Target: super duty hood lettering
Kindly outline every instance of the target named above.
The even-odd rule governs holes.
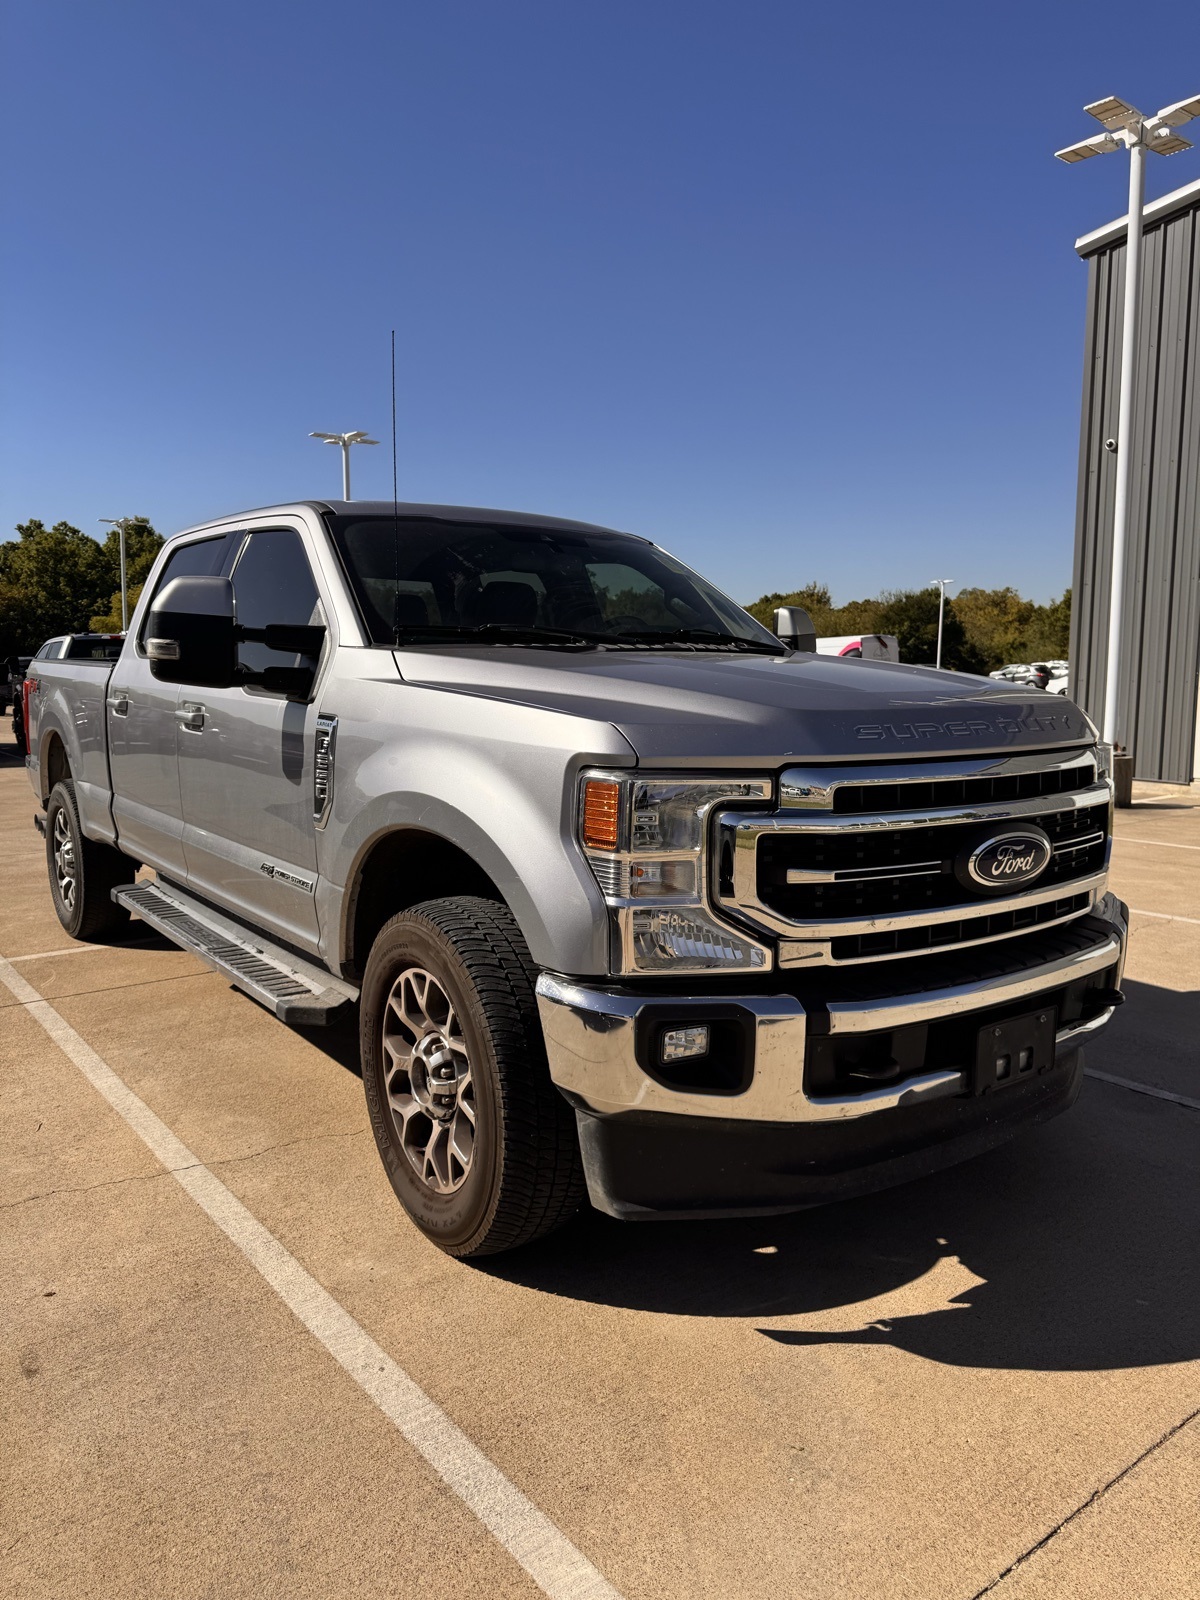
[[[623,653],[541,654],[512,648],[451,651],[403,650],[395,658],[406,681],[613,724],[644,761],[759,763],[844,757],[851,748],[873,756],[919,752],[924,756],[1088,743],[1096,735],[1074,704],[993,680],[895,664],[804,655],[780,658]]]

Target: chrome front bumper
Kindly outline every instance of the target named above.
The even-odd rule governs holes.
[[[839,1122],[963,1094],[969,1088],[964,1070],[937,1070],[840,1098],[809,1098],[803,1084],[807,1026],[805,1007],[794,995],[733,994],[695,989],[685,994],[598,987],[545,972],[537,982],[537,995],[552,1079],[581,1108],[603,1115],[636,1112],[759,1122],[808,1124]],[[830,998],[823,1005],[833,1037],[892,1029],[1027,1001],[1036,1006],[1038,996],[1116,967],[1118,983],[1127,939],[1126,908],[1109,895],[1093,915],[1105,925],[1086,949],[1032,966],[943,988],[870,999]],[[670,1087],[647,1072],[639,1062],[636,1043],[638,1017],[647,1007],[703,1022],[705,1007],[738,1008],[753,1018],[753,1063],[748,1085],[738,1093],[699,1092]],[[1074,1046],[1106,1024],[1115,1007],[1057,1032],[1058,1050]]]

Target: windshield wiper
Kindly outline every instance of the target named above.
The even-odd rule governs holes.
[[[394,629],[394,644],[398,647],[426,642],[433,643],[453,642],[499,644],[571,649],[617,649],[688,647],[737,650],[775,655],[788,652],[786,646],[701,628],[665,631],[657,630],[625,631],[612,634],[591,631],[494,622],[475,625],[455,624],[401,624]]]
[[[600,645],[619,646],[621,641],[613,635],[591,633],[584,630],[570,630],[502,623],[487,623],[472,626],[456,624],[404,624],[394,628],[394,643],[398,646],[423,642],[437,643],[453,641],[555,646],[566,648],[591,649]]]
[[[680,644],[714,648],[731,648],[758,653],[778,654],[787,653],[787,647],[780,641],[771,643],[704,628],[685,628],[671,631],[652,630],[636,631],[622,631],[617,637],[622,640],[643,644],[672,645]]]

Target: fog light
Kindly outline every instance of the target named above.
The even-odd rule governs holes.
[[[661,1039],[660,1060],[664,1064],[706,1055],[709,1048],[709,1026],[703,1025],[669,1029],[664,1032]]]

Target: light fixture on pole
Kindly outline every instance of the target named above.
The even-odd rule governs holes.
[[[1055,152],[1057,158],[1071,165],[1096,155],[1128,149],[1130,162],[1117,447],[1108,638],[1102,738],[1113,747],[1119,743],[1118,706],[1122,660],[1123,609],[1133,453],[1133,423],[1138,336],[1145,154],[1148,150],[1166,156],[1194,147],[1173,130],[1200,115],[1200,95],[1167,106],[1149,118],[1119,97],[1108,97],[1083,108],[1103,125],[1105,132]]]
[[[121,623],[122,633],[128,630],[128,619],[126,565],[126,524],[129,518],[97,520],[102,524],[116,527],[118,531],[121,604]]]
[[[343,454],[343,499],[349,501],[351,497],[350,490],[350,447],[357,444],[375,445],[379,442],[368,437],[364,431],[360,430],[336,434],[313,432],[308,436],[341,447]]]
[[[936,666],[940,669],[942,661],[942,653],[945,595],[946,587],[956,580],[940,578],[931,581],[939,586],[940,593],[939,602],[936,659]]]

